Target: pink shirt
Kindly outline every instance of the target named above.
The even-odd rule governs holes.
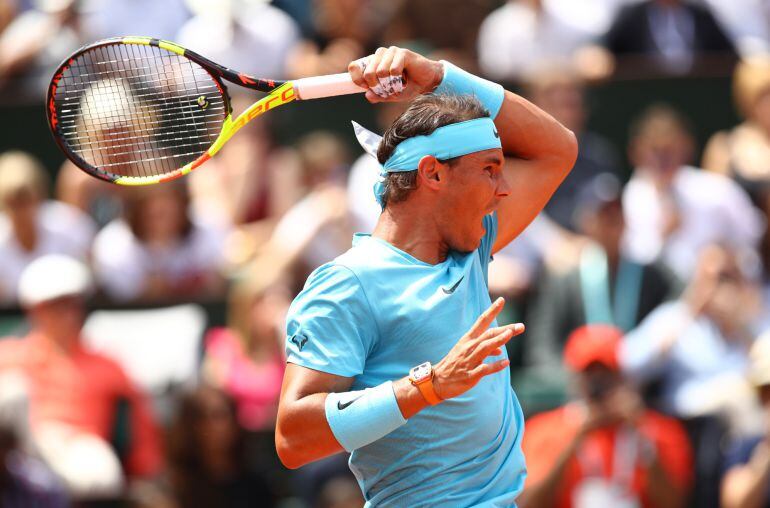
[[[236,334],[225,328],[217,328],[210,331],[206,339],[206,361],[214,361],[223,374],[221,381],[222,387],[236,402],[239,422],[245,428],[251,430],[260,430],[273,427],[285,368],[285,361],[277,347],[275,354],[269,361],[259,364],[249,358]]]

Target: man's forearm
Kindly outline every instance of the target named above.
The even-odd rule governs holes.
[[[328,393],[316,393],[294,401],[284,407],[279,408],[279,412],[275,436],[277,452],[283,464],[288,468],[293,469],[328,456],[344,451],[342,447],[336,439],[326,419],[325,412],[325,400]]]
[[[510,91],[506,91],[502,107],[494,121],[499,132],[503,148],[505,154],[530,161],[539,160],[552,160],[565,162],[552,167],[553,169],[565,172],[570,169],[577,155],[577,144],[574,134],[550,115],[524,98]]]
[[[327,417],[327,398],[330,393],[318,393],[306,396],[291,403],[289,408],[282,408],[276,430],[276,445],[283,464],[292,469],[334,454],[344,451],[344,448],[335,435]],[[393,382],[393,391],[402,415],[405,421],[429,405],[417,388],[410,383],[409,378],[405,377]],[[342,404],[344,410],[353,403]]]

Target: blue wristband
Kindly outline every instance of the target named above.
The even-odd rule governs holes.
[[[406,423],[397,402],[391,380],[373,388],[368,388],[364,390],[340,393],[329,393],[326,398],[325,405],[326,418],[333,433],[338,442],[349,452],[362,447],[380,439]]]
[[[441,60],[444,70],[444,75],[441,82],[434,92],[437,94],[460,95],[472,95],[476,97],[489,112],[492,119],[495,119],[502,105],[504,98],[504,88],[498,84],[479,77],[461,69],[448,61]]]

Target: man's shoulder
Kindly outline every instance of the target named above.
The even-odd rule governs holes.
[[[124,369],[119,362],[109,356],[97,351],[83,348],[80,352],[79,357],[82,366],[87,368],[91,374],[95,375],[102,381],[110,381],[121,385],[129,383],[128,378]]]

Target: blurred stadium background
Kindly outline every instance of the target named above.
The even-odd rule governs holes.
[[[563,357],[565,340],[582,325],[610,324],[623,331],[614,368],[643,403],[679,421],[660,431],[674,451],[660,457],[689,506],[770,506],[770,374],[770,349],[761,334],[770,327],[770,4],[763,0],[0,0],[0,305],[0,432],[0,506],[238,507],[242,506],[335,507],[362,506],[363,499],[342,455],[290,472],[280,465],[273,447],[273,427],[283,368],[284,314],[310,271],[348,249],[353,231],[371,232],[379,211],[371,195],[377,167],[354,142],[350,119],[382,131],[402,109],[401,105],[372,106],[359,96],[312,101],[266,114],[233,139],[221,154],[185,179],[148,189],[120,189],[92,179],[64,161],[47,129],[43,99],[51,74],[61,60],[84,43],[111,36],[144,35],[173,40],[227,66],[262,77],[291,78],[345,71],[348,62],[383,46],[400,45],[506,84],[556,117],[579,136],[580,154],[574,169],[539,219],[491,263],[490,290],[508,299],[504,321],[525,321],[529,331],[509,345],[513,384],[528,416],[603,397],[601,387],[587,393],[568,389],[581,361]],[[534,481],[553,472],[558,443],[524,438]],[[758,504],[749,504],[741,483],[746,463],[758,474]],[[69,275],[71,257],[89,266],[94,283]],[[572,484],[558,483],[559,506],[570,506]],[[605,355],[585,339],[580,358]],[[86,299],[58,298],[78,286]],[[35,273],[22,275],[34,260],[46,257]],[[234,95],[236,112],[252,98]],[[83,331],[79,332],[81,304],[88,308]],[[643,494],[643,506],[662,506]]]

